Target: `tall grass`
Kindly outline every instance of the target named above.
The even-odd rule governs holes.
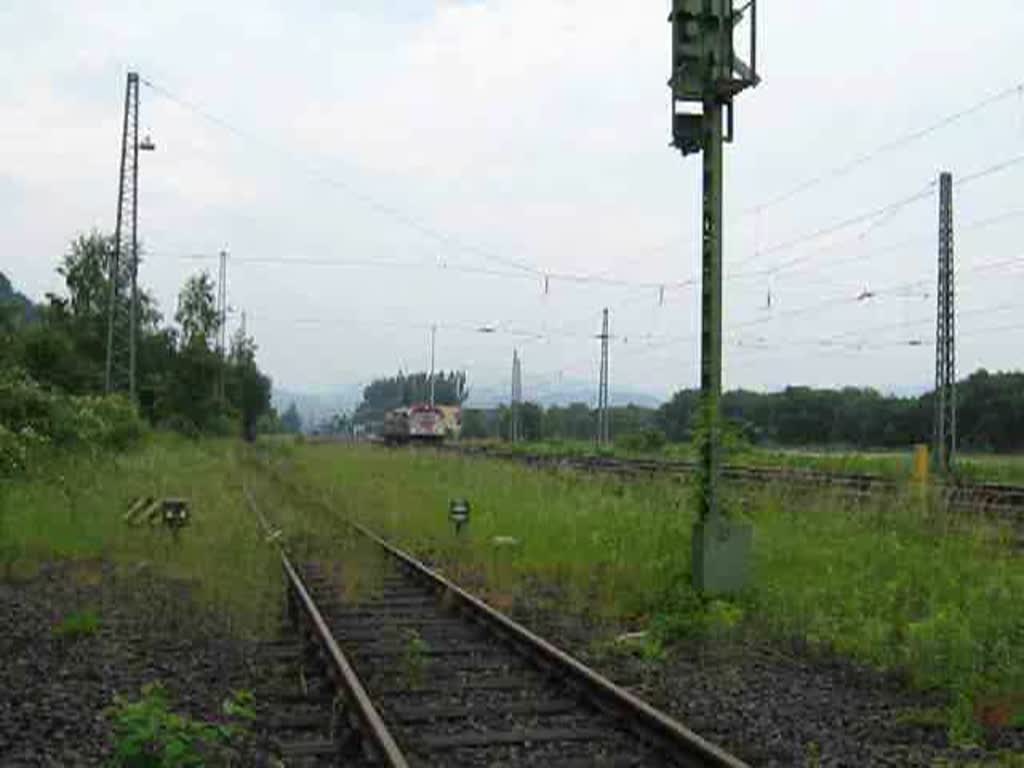
[[[744,615],[743,627],[781,638],[799,638],[874,666],[906,670],[919,686],[947,691],[961,727],[970,719],[972,703],[1024,690],[1024,561],[1014,550],[1007,532],[985,522],[946,517],[914,494],[856,505],[828,492],[793,495],[774,487],[748,494],[741,504],[755,526],[754,586],[738,600],[730,616]],[[689,589],[692,489],[669,479],[633,484],[569,473],[537,472],[513,464],[411,451],[301,446],[276,470],[288,487],[285,497],[301,493],[316,500],[323,525],[335,525],[341,516],[361,520],[459,576],[477,579],[491,593],[513,593],[538,580],[565,586],[566,610],[593,613],[643,626],[699,627],[709,611],[720,611],[721,604],[703,604]],[[446,510],[453,496],[465,496],[472,504],[471,523],[462,535],[456,538]],[[516,537],[522,547],[508,550],[493,543],[495,536]]]
[[[190,583],[198,597],[226,610],[233,619],[255,632],[269,620],[277,606],[282,580],[271,549],[260,538],[255,521],[243,503],[241,467],[236,447],[229,441],[194,442],[172,436],[156,435],[135,451],[119,454],[69,453],[32,468],[26,476],[4,481],[0,489],[0,577],[15,577],[31,573],[38,564],[55,559],[104,559],[120,565],[128,576],[140,566]],[[191,508],[191,523],[176,537],[162,525],[129,525],[122,519],[132,500],[142,496],[187,498]]]

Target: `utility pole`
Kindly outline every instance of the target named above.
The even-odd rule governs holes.
[[[227,305],[227,250],[221,250],[219,254],[219,270],[217,304],[217,309],[219,322],[218,335],[218,354],[220,366],[217,396],[220,401],[225,400],[226,350],[226,327]]]
[[[955,320],[953,203],[952,194],[952,174],[944,171],[939,178],[939,217],[937,315],[935,375],[933,449],[936,468],[940,472],[947,473],[952,466],[956,449],[956,410]]]
[[[432,408],[435,404],[435,386],[434,382],[435,362],[436,332],[436,324],[432,324],[431,329],[431,351],[430,364],[429,387],[429,403]]]
[[[516,443],[522,440],[521,410],[522,396],[521,361],[518,351],[514,349],[513,354],[511,395],[510,400],[510,441]]]
[[[151,151],[156,148],[148,137],[139,141],[139,75],[135,72],[128,72],[126,85],[119,173],[117,210],[113,253],[108,256],[108,318],[105,375],[105,393],[126,392],[134,402],[136,395],[138,299],[137,275],[138,271],[138,163],[139,151]],[[128,296],[124,296],[124,263],[127,258]],[[129,231],[125,232],[126,219],[129,223]]]
[[[672,25],[672,72],[669,84],[672,91],[672,121],[673,145],[686,155],[703,151],[701,354],[700,510],[693,537],[693,579],[697,590],[707,593],[727,593],[742,590],[747,578],[752,533],[749,526],[729,518],[722,506],[721,493],[722,291],[723,251],[723,143],[733,139],[733,98],[742,91],[759,83],[756,65],[757,0],[749,0],[740,11],[733,7],[734,0],[674,0],[669,19]],[[749,66],[736,55],[734,47],[735,28],[745,20],[749,19]],[[687,111],[699,107],[701,112]]]
[[[600,364],[596,443],[600,446],[606,446],[609,442],[608,383],[609,373],[609,313],[606,307],[603,312],[602,331],[598,337],[601,341],[601,355]]]

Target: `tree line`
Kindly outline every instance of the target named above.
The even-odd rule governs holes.
[[[764,393],[741,390],[724,393],[721,407],[733,434],[752,444],[783,446],[844,446],[854,448],[900,448],[931,441],[934,395],[930,391],[919,396],[885,395],[871,388],[819,389],[794,385],[778,392]],[[981,369],[958,382],[958,443],[962,450],[1008,452],[1024,451],[1024,372],[991,372]],[[611,434],[618,441],[654,447],[665,441],[679,443],[691,441],[697,421],[700,390],[679,390],[669,401],[656,409],[632,406],[610,408]],[[547,407],[528,402],[521,405],[520,420],[526,440],[593,440],[597,420],[595,409],[584,403]],[[470,409],[463,414],[463,437],[508,439],[511,414],[507,405],[492,409]]]
[[[151,293],[141,286],[138,292],[137,335],[137,390],[139,411],[151,424],[192,434],[211,433],[220,434],[239,433],[251,440],[259,430],[275,430],[277,418],[270,406],[271,381],[255,364],[256,343],[240,329],[233,335],[223,358],[216,346],[221,322],[216,310],[215,283],[206,271],[190,276],[181,288],[173,324],[166,324]],[[114,237],[96,232],[76,237],[56,270],[64,281],[66,295],[47,294],[43,303],[37,306],[12,290],[8,278],[0,279],[0,371],[17,371],[40,388],[70,396],[100,395],[104,392],[110,279],[107,270],[114,247]],[[127,288],[114,299],[128,306]],[[127,271],[118,282],[127,287]]]
[[[433,387],[435,405],[462,405],[470,394],[465,371],[435,372],[432,378],[428,372],[405,373],[400,371],[394,376],[377,378],[364,388],[362,400],[352,417],[353,423],[370,425],[382,423],[386,412],[393,409],[418,403],[429,402],[431,389]]]

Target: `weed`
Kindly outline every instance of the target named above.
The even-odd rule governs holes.
[[[114,704],[107,712],[112,719],[115,739],[110,765],[125,768],[185,768],[209,765],[235,765],[237,756],[232,744],[244,737],[246,730],[242,721],[248,722],[254,718],[251,692],[236,692],[224,702],[224,713],[231,719],[227,722],[210,722],[171,712],[166,690],[159,682],[142,686],[140,699],[131,702],[117,695]]]
[[[560,610],[635,623],[634,617],[649,616],[650,654],[657,657],[674,642],[709,635],[722,639],[756,626],[761,636],[799,639],[874,667],[906,670],[920,687],[944,690],[953,702],[946,724],[961,741],[974,739],[977,727],[973,704],[983,696],[1024,689],[1024,661],[1017,650],[1024,645],[1024,605],[1013,597],[1024,592],[1024,562],[980,520],[964,519],[953,529],[938,531],[913,493],[853,501],[835,491],[774,487],[745,490],[747,515],[755,527],[752,588],[736,602],[703,602],[689,586],[691,530],[695,517],[688,483],[665,477],[626,486],[612,479],[561,472],[540,472],[509,463],[417,452],[384,452],[365,447],[299,446],[262,479],[286,526],[318,531],[326,549],[345,539],[344,518],[357,519],[422,555],[449,574],[475,573],[483,591],[536,597],[537,585],[560,598]],[[478,500],[471,528],[456,542],[447,519],[447,501],[454,493]],[[512,561],[495,563],[491,543],[495,536],[512,536],[524,544]]]
[[[429,646],[416,629],[408,629],[404,631],[404,640],[401,661],[402,674],[407,684],[411,687],[417,687],[422,684],[427,662],[427,653]]]
[[[65,615],[52,629],[52,634],[61,640],[72,641],[94,635],[100,627],[100,616],[92,609]]]

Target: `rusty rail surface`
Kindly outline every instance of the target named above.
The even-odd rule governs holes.
[[[362,524],[349,520],[351,529],[372,542],[409,577],[423,584],[438,600],[439,608],[454,612],[470,625],[479,627],[515,655],[547,676],[560,681],[596,710],[612,717],[642,742],[662,752],[672,764],[697,768],[748,768],[746,763],[703,738],[666,714],[656,709],[447,579],[410,554],[398,548]],[[360,730],[380,764],[397,768],[419,763],[405,756],[353,667],[342,651],[314,598],[280,542],[280,533],[273,528],[259,509],[246,487],[245,494],[250,507],[258,517],[268,539],[277,545],[291,594],[302,612],[335,672],[335,682],[358,717]]]
[[[396,547],[360,523],[349,521],[351,527],[379,546],[409,572],[438,591],[454,599],[458,609],[505,640],[519,653],[549,672],[566,680],[581,694],[595,703],[600,709],[613,712],[629,724],[638,736],[651,740],[683,765],[722,768],[747,768],[747,764],[703,738],[666,714],[654,708],[515,621],[464,590],[411,555]]]
[[[256,514],[267,537],[277,548],[288,585],[291,604],[300,609],[310,628],[313,638],[323,650],[329,663],[328,667],[330,676],[359,722],[360,733],[367,740],[366,745],[371,753],[381,764],[390,768],[409,768],[409,764],[377,710],[355,671],[333,636],[327,623],[280,542],[278,532],[274,530],[255,502],[247,486],[244,491],[249,508]]]

